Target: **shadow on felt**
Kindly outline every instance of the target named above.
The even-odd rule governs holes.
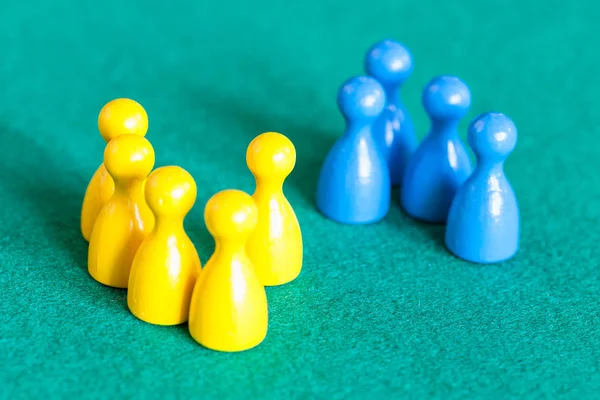
[[[65,250],[73,262],[82,269],[87,269],[87,244],[81,235],[79,221],[82,193],[75,186],[73,179],[62,179],[66,175],[74,172],[60,167],[58,161],[67,168],[73,164],[62,154],[50,154],[48,150],[31,140],[25,133],[16,131],[4,125],[0,125],[0,148],[4,149],[0,162],[0,183],[6,191],[12,192],[18,202],[14,207],[26,207],[34,222],[36,229],[32,234],[44,239],[37,241],[41,244],[46,242],[53,246]]]
[[[415,219],[406,212],[401,205],[400,200],[400,188],[393,188],[392,193],[391,208],[397,209],[398,217],[394,218],[393,223],[397,225],[402,230],[404,225],[409,224],[415,229],[423,231],[426,235],[435,245],[439,251],[446,251],[445,242],[445,230],[446,226],[445,223],[436,223]]]
[[[446,252],[445,241],[445,225],[441,224],[424,223],[419,221],[420,227],[435,244],[438,250]]]

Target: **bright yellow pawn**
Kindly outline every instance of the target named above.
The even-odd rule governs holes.
[[[266,335],[268,326],[268,310],[265,290],[256,276],[252,265],[245,252],[245,246],[248,236],[255,227],[257,220],[257,208],[251,197],[246,193],[236,190],[225,190],[214,195],[208,202],[205,208],[205,222],[216,243],[216,249],[202,271],[195,286],[190,306],[189,329],[193,338],[205,347],[215,350],[229,352],[242,351],[255,347],[263,341]]]
[[[128,291],[128,306],[132,313],[140,319],[149,323],[161,325],[176,325],[188,321],[190,301],[196,280],[201,271],[201,265],[196,249],[184,230],[184,219],[196,202],[197,188],[193,178],[188,172],[177,166],[160,167],[152,172],[146,181],[145,190],[146,200],[156,219],[154,230],[143,242],[136,253],[130,273]]]
[[[99,282],[112,287],[127,288],[130,269],[136,252],[143,240],[153,229],[155,220],[153,214],[146,204],[144,196],[144,181],[154,166],[155,158],[154,151],[150,143],[145,138],[134,135],[122,135],[110,141],[104,152],[104,163],[115,184],[115,189],[114,193],[102,209],[94,225],[89,245],[88,260],[88,270],[92,277]]]
[[[256,179],[256,189],[252,197],[257,205],[259,213],[258,223],[247,244],[247,252],[255,268],[256,273],[263,285],[268,286],[282,285],[295,279],[301,273],[303,253],[303,245],[300,227],[294,211],[283,193],[283,182],[295,167],[296,155],[294,146],[288,138],[281,134],[273,132],[267,132],[256,137],[250,144],[247,150],[246,158],[248,167]]]
[[[100,112],[98,119],[98,127],[101,135],[106,143],[118,136],[124,134],[132,134],[142,136],[146,135],[148,128],[148,118],[146,112],[142,106],[133,100],[124,98],[120,98],[107,103]],[[87,188],[84,198],[81,214],[81,228],[82,234],[86,241],[89,241],[93,230],[93,226],[100,211],[113,194],[115,184],[102,163],[93,176]]]

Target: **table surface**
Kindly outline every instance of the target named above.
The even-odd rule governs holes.
[[[6,0],[0,8],[0,205],[0,398],[99,398],[103,396],[173,398],[188,396],[199,398],[446,398],[593,398],[600,388],[599,242],[600,186],[598,50],[595,35],[600,6],[594,1],[467,1],[459,2],[374,0],[367,3],[323,1],[287,2],[272,0],[221,2],[131,0],[92,2],[38,0],[33,4]],[[101,160],[104,143],[97,132],[96,117],[103,104],[116,97],[133,97],[145,106],[151,123],[147,137],[155,146],[157,166],[176,164],[188,170],[197,179],[198,199],[185,224],[204,265],[215,246],[203,223],[203,208],[209,197],[221,189],[236,188],[251,192],[255,184],[245,164],[245,150],[252,137],[271,129],[285,134],[296,144],[298,164],[284,187],[303,229],[305,255],[303,273],[292,284],[267,289],[270,313],[268,337],[257,349],[232,355],[206,350],[192,340],[186,326],[160,327],[140,322],[127,311],[126,292],[101,286],[87,275],[87,245],[79,233],[79,214],[85,187]],[[421,224],[409,219],[395,203],[384,221],[367,227],[344,226],[328,221],[315,210],[314,194],[320,166],[330,146],[343,132],[343,121],[334,103],[338,86],[348,77],[362,73],[362,57],[369,45],[387,36],[404,42],[413,52],[415,69],[402,94],[422,138],[430,125],[419,101],[422,88],[434,75],[451,74],[461,76],[472,89],[472,109],[460,126],[463,139],[469,119],[486,110],[502,111],[513,118],[519,130],[519,143],[505,166],[521,206],[523,246],[515,259],[501,265],[477,266],[454,258],[443,248],[443,226]]]

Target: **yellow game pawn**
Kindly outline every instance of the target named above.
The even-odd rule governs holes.
[[[283,193],[283,182],[295,167],[296,155],[294,146],[288,138],[281,134],[273,132],[267,132],[256,137],[250,144],[247,150],[246,158],[248,167],[256,179],[256,189],[252,197],[257,205],[259,216],[257,226],[249,239],[247,246],[247,253],[255,267],[256,273],[263,285],[272,286],[284,284],[293,280],[300,274],[302,266],[303,250],[301,231],[297,218],[290,204]]]
[[[196,280],[201,271],[201,265],[196,249],[184,230],[184,219],[196,202],[197,188],[193,178],[188,172],[177,166],[160,167],[152,172],[146,181],[145,190],[146,200],[156,219],[154,230],[143,242],[136,253],[130,273],[128,291],[128,306],[132,313],[140,319],[149,323],[161,325],[176,325],[188,321],[190,300]]]
[[[152,230],[154,226],[154,216],[144,200],[144,184],[146,177],[151,171],[154,165],[155,158],[154,151],[150,143],[145,138],[135,135],[122,135],[110,141],[104,152],[104,163],[108,172],[116,184],[114,193],[102,209],[94,225],[89,245],[88,262],[88,270],[92,277],[99,282],[112,287],[127,288],[130,269],[136,252],[143,240]]]
[[[142,106],[133,100],[124,98],[120,98],[107,103],[100,112],[98,119],[98,128],[102,137],[107,143],[116,137],[123,134],[132,134],[142,136],[146,135],[148,127],[148,118],[146,112]],[[110,198],[114,191],[114,183],[103,163],[96,171],[87,187],[83,202],[81,214],[81,228],[82,234],[86,241],[90,240],[91,235],[95,221],[102,208]]]
[[[225,190],[214,195],[208,202],[205,208],[205,222],[216,243],[215,251],[202,271],[195,286],[190,306],[189,329],[193,338],[205,347],[220,351],[231,352],[247,350],[260,344],[266,336],[268,325],[268,310],[265,290],[256,276],[251,262],[246,255],[245,246],[248,236],[256,225],[258,214],[255,203],[248,194],[237,190]]]

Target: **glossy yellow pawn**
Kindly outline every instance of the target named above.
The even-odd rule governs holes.
[[[142,106],[133,100],[122,98],[111,101],[104,106],[100,112],[98,119],[98,127],[101,135],[107,144],[116,137],[123,134],[132,134],[142,136],[146,135],[148,127],[148,118],[146,112]],[[103,164],[102,163],[93,176],[87,188],[82,206],[81,217],[81,228],[82,234],[85,240],[89,241],[91,236],[94,224],[99,213],[102,208],[110,198],[114,191],[114,183]]]
[[[196,202],[197,188],[193,178],[188,172],[177,166],[160,167],[152,172],[146,181],[145,190],[146,200],[156,219],[154,230],[143,242],[136,253],[130,273],[128,291],[128,306],[132,313],[141,320],[157,325],[174,325],[188,321],[190,300],[197,278],[201,271],[201,265],[196,249],[184,230],[184,219]]]
[[[205,222],[216,243],[216,249],[202,271],[195,286],[190,306],[189,329],[193,338],[205,347],[215,350],[228,352],[243,351],[256,346],[264,340],[268,326],[268,311],[265,289],[256,276],[252,265],[245,252],[245,246],[248,236],[256,225],[258,213],[254,202],[248,194],[237,190],[225,190],[214,195],[208,202],[205,208]]]
[[[302,267],[303,247],[301,232],[297,218],[290,204],[283,193],[283,182],[292,171],[295,165],[296,155],[295,149],[291,141],[283,135],[275,132],[267,132],[256,137],[249,145],[246,156],[247,164],[256,181],[256,189],[252,197],[257,205],[259,216],[257,226],[249,239],[247,246],[247,252],[255,268],[256,273],[263,285],[272,286],[288,283],[299,275]]]
[[[154,166],[155,158],[154,151],[150,143],[145,138],[134,135],[122,135],[110,141],[104,152],[104,163],[115,184],[115,192],[101,210],[93,229],[89,245],[88,262],[88,270],[93,278],[106,285],[119,288],[127,288],[130,269],[136,252],[143,240],[152,230],[154,226],[154,216],[144,200],[144,181]]]

